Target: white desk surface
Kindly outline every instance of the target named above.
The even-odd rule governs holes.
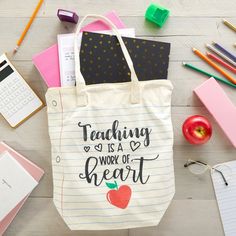
[[[19,51],[15,56],[12,62],[27,81],[45,102],[46,87],[38,72],[32,63],[32,56],[55,43],[58,33],[69,33],[73,31],[74,26],[70,24],[63,24],[56,18],[57,8],[76,10],[80,17],[90,13],[96,13],[103,14],[114,9],[128,27],[135,27],[137,37],[171,42],[171,52],[168,79],[172,81],[174,88],[172,103],[172,113],[175,136],[174,153],[174,160],[176,179],[176,194],[167,212],[161,222],[157,227],[115,231],[77,231],[73,232],[68,229],[54,207],[52,200],[52,175],[50,155],[50,143],[47,128],[46,108],[40,111],[17,129],[11,129],[4,119],[0,116],[0,140],[4,141],[44,169],[46,174],[40,184],[32,194],[5,234],[7,236],[70,236],[74,235],[93,236],[174,236],[197,236],[201,235],[212,236],[224,236],[209,172],[199,178],[193,175],[182,166],[188,158],[201,160],[213,165],[218,163],[235,159],[235,150],[212,118],[193,93],[193,89],[205,81],[205,77],[186,69],[181,66],[182,61],[186,61],[216,74],[210,67],[198,59],[191,51],[191,47],[195,47],[205,52],[204,44],[213,41],[220,42],[236,53],[236,49],[232,46],[236,41],[236,33],[224,26],[221,21],[222,17],[228,19],[236,24],[236,1],[208,0],[191,1],[187,0],[176,0],[172,1],[158,0],[160,4],[170,9],[171,15],[163,28],[159,29],[144,20],[145,10],[151,1],[145,0],[105,0],[101,1],[85,0],[76,1],[72,0],[45,0],[39,13],[24,41]],[[34,0],[19,1],[15,0],[0,0],[0,52],[11,52],[38,1]],[[201,147],[191,146],[183,139],[181,132],[182,122],[191,114],[199,114],[207,116],[212,121],[214,132],[212,139],[209,143]],[[236,90],[223,85],[224,89],[230,98],[236,103]]]

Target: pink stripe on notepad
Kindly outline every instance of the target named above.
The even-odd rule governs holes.
[[[210,78],[205,82],[194,90],[194,91],[199,98],[205,106],[213,116],[220,126],[235,148],[236,146],[236,108],[235,106],[227,96],[226,94],[214,78]]]

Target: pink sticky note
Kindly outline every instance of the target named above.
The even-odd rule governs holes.
[[[7,151],[18,161],[33,178],[38,182],[39,182],[42,177],[44,173],[44,171],[33,163],[21,155],[4,143],[2,142],[0,142],[0,153]],[[29,197],[27,196],[20,202],[18,204],[1,222],[0,220],[0,235],[2,235],[6,230],[17,214],[27,199]]]
[[[97,20],[85,26],[80,30],[83,31],[87,31],[91,32],[95,31],[110,30],[110,28],[107,24],[100,20]],[[118,29],[126,28],[126,27],[123,22],[122,22],[118,16],[115,11],[111,11],[105,15],[109,20],[115,24]]]
[[[235,106],[227,96],[226,94],[214,78],[210,78],[201,85],[195,89],[193,90],[205,106],[213,116],[220,126],[235,148],[236,146],[236,108]]]
[[[48,87],[61,87],[60,78],[59,61],[57,44],[54,44],[54,45],[40,53],[33,56],[33,62],[36,67],[40,73],[42,77],[46,83]],[[99,20],[91,23],[82,28],[82,31],[94,31],[109,30],[109,26],[108,26],[103,22]],[[116,25],[118,29],[125,28],[125,27],[124,23],[123,23],[115,12],[116,11],[112,11],[108,13],[105,16],[109,19]]]

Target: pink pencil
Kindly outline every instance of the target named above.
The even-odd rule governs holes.
[[[236,74],[236,68],[232,67],[232,66],[225,62],[215,55],[211,53],[207,53],[209,52],[205,53],[207,54],[207,56],[220,64],[231,71],[235,74]]]

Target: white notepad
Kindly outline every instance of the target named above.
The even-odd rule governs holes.
[[[226,178],[228,183],[228,186],[225,185],[222,178],[220,174],[213,170],[212,170],[211,174],[217,200],[220,213],[223,226],[225,234],[225,236],[235,236],[236,234],[236,161],[232,161],[230,162],[222,163],[222,164],[215,166],[214,167],[222,171],[222,172]]]
[[[22,200],[37,186],[38,182],[19,164],[8,152],[5,152],[0,155],[0,221]]]
[[[75,79],[74,58],[74,34],[61,34],[59,35],[58,36],[58,48],[59,58],[60,72],[61,86],[74,86],[75,84]],[[135,37],[135,29],[133,28],[129,28],[125,29],[120,29],[118,30],[122,36],[131,37]],[[97,31],[93,33],[112,34],[112,31],[108,30],[104,30],[106,31]],[[78,45],[82,44],[81,43],[82,34],[80,34],[78,40]]]

